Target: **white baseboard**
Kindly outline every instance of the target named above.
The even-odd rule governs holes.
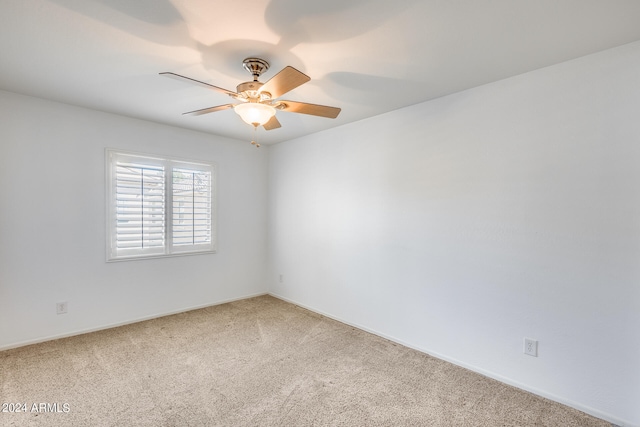
[[[0,346],[0,351],[2,351],[25,346],[54,340],[84,334],[131,324],[162,317],[186,312],[199,309],[223,304],[236,301],[267,295],[266,291],[261,293],[251,294],[240,297],[212,302],[205,304],[183,308],[168,312],[159,313],[129,320],[100,326],[93,328],[81,329],[67,333],[42,337],[11,344],[4,346]]]
[[[277,294],[270,292],[268,294],[276,298],[303,308],[326,317],[378,336],[399,344],[472,371],[501,382],[573,408],[593,416],[612,423],[616,426],[621,427],[640,427],[639,425],[618,418],[609,414],[581,404],[529,386],[498,374],[463,362],[412,344],[361,325],[344,320],[338,317],[306,305],[297,302]]]

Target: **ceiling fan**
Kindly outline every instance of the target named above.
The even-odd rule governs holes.
[[[311,115],[329,118],[336,118],[340,112],[341,108],[277,99],[282,95],[309,81],[310,77],[288,65],[265,83],[258,81],[259,76],[269,69],[269,63],[263,59],[250,57],[243,60],[243,67],[253,75],[253,81],[243,82],[238,85],[235,92],[171,72],[162,72],[158,74],[165,76],[200,85],[218,92],[226,94],[238,101],[238,104],[226,104],[183,113],[190,115],[200,115],[229,109],[233,109],[246,123],[255,127],[262,126],[267,130],[278,129],[282,126],[275,115],[277,110]],[[251,141],[254,145],[259,146],[255,141]]]

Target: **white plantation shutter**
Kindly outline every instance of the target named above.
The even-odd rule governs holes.
[[[205,252],[213,252],[215,247],[214,212],[214,184],[215,172],[214,165],[173,160],[107,150],[108,241],[107,256],[109,261],[124,259]]]
[[[116,245],[117,249],[135,248],[139,249],[163,247],[165,243],[165,173],[163,167],[152,167],[122,162],[116,162]]]
[[[173,177],[172,194],[172,210],[173,245],[177,246],[196,245],[205,245],[211,243],[211,172],[207,171],[174,168],[172,172]]]

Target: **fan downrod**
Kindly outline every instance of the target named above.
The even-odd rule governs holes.
[[[259,58],[250,57],[243,60],[243,68],[252,74],[254,81],[257,81],[259,76],[263,73],[268,70],[270,66],[268,62],[264,60]]]

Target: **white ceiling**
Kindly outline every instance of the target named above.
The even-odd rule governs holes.
[[[260,130],[260,143],[274,143],[330,128],[640,39],[640,1],[630,0],[217,0],[0,0],[0,89],[244,140],[251,139],[251,129],[231,110],[199,116],[184,116],[180,113],[231,102],[227,95],[157,75],[166,70],[230,89],[252,77],[241,67],[244,57],[256,56],[271,62],[271,68],[260,78],[264,82],[288,64],[311,76],[311,81],[285,95],[284,99],[342,107],[341,115],[335,120],[278,111],[282,128],[269,131]]]

